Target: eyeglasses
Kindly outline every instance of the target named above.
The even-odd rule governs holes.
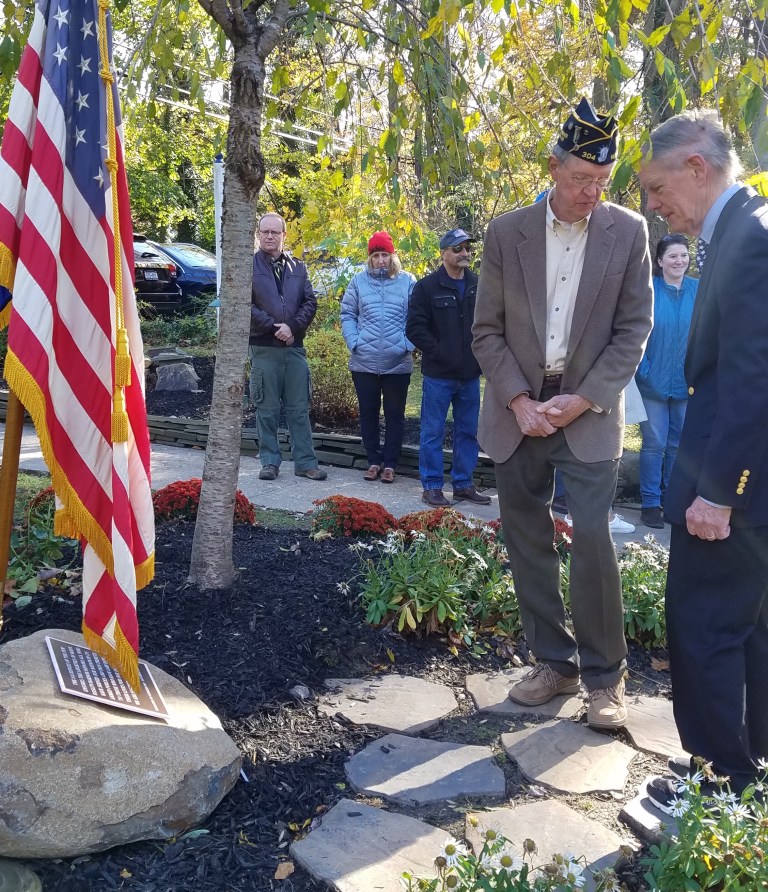
[[[580,189],[584,189],[592,187],[596,184],[601,191],[603,191],[608,188],[610,181],[609,177],[598,178],[580,174],[575,174],[571,175],[572,183]]]
[[[462,244],[460,245],[450,246],[450,250],[455,254],[460,254],[463,252],[470,254],[473,252],[473,248],[467,244]]]
[[[264,236],[271,236],[276,237],[284,235],[284,231],[268,230],[263,230],[259,229],[259,235]]]

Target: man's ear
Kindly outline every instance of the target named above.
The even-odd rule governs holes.
[[[695,179],[699,180],[703,183],[706,179],[709,167],[704,157],[699,153],[691,153],[686,160],[686,166],[690,171]]]

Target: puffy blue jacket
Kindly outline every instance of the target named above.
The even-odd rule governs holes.
[[[687,399],[688,393],[684,370],[684,366],[692,314],[698,286],[698,280],[687,276],[683,278],[680,288],[667,284],[661,275],[653,278],[654,296],[654,316],[653,327],[642,359],[636,374],[636,380],[641,396],[656,400]]]
[[[385,271],[370,272],[367,268],[353,276],[342,299],[341,310],[342,333],[350,352],[349,369],[354,372],[364,372],[382,375],[410,373],[413,368],[412,350],[414,345],[406,338],[405,330],[409,299],[415,280],[410,273],[401,272],[394,278],[388,278]]]

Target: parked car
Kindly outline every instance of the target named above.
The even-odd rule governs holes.
[[[324,251],[305,253],[302,259],[306,264],[310,280],[314,289],[320,297],[332,297],[341,298],[350,280],[362,267],[348,258],[337,258]]]
[[[164,244],[149,242],[152,246],[167,256],[175,263],[177,270],[177,278],[185,303],[185,311],[192,312],[203,310],[217,295],[216,268],[216,259],[214,254],[196,245],[189,243],[172,243]]]
[[[135,234],[134,239],[135,289],[136,298],[140,305],[140,311],[146,315],[151,315],[180,312],[183,306],[183,295],[177,281],[177,271],[175,263],[168,257],[154,247],[144,236]]]

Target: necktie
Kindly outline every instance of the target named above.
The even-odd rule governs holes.
[[[708,243],[701,238],[697,238],[696,245],[696,261],[699,272],[702,272],[706,257]]]

